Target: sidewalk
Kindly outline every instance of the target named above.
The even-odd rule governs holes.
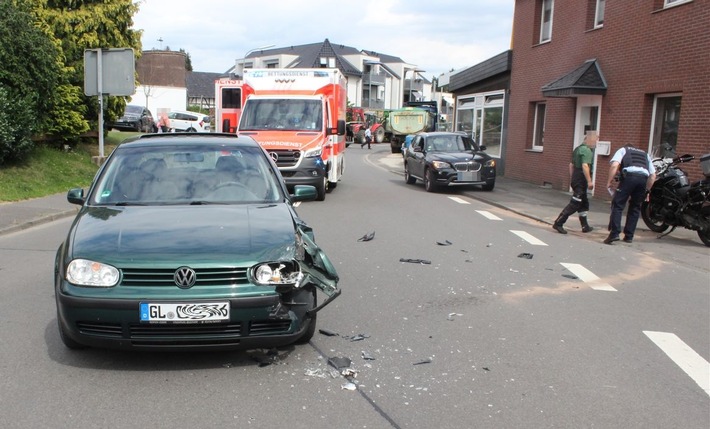
[[[495,189],[491,192],[486,192],[479,189],[460,189],[461,194],[538,221],[551,226],[562,209],[570,200],[570,193],[552,189],[500,176],[496,180]],[[41,198],[12,203],[0,203],[0,235],[18,231],[61,218],[76,215],[79,206],[68,203],[65,192]],[[578,234],[600,242],[606,237],[611,203],[602,199],[590,198],[589,224],[595,228],[591,233],[582,234],[580,225],[576,216],[570,217],[565,226],[570,234]],[[393,173],[403,176],[401,154],[387,154],[372,151],[380,165]],[[671,234],[676,238],[699,242],[696,232],[679,228]],[[636,233],[655,237],[657,234],[648,230],[640,219]]]

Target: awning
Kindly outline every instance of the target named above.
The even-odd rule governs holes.
[[[588,60],[578,68],[541,88],[542,94],[546,97],[575,97],[581,95],[604,95],[607,89],[607,85],[600,68],[596,60]]]

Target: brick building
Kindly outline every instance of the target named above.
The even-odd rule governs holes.
[[[698,157],[710,151],[710,3],[706,0],[647,0],[629,1],[579,0],[516,0],[515,9],[508,131],[506,151],[506,176],[559,189],[568,189],[568,166],[572,150],[581,143],[585,130],[596,130],[600,136],[595,167],[595,184],[603,193],[608,173],[608,162],[617,149],[629,143],[646,150],[653,156],[689,153]],[[692,180],[696,180],[703,176],[695,161],[686,170]]]

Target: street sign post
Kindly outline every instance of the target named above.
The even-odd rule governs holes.
[[[99,106],[99,157],[101,163],[104,157],[103,120],[103,95],[124,96],[132,96],[135,92],[135,56],[132,48],[110,48],[108,49],[87,49],[84,53],[84,93],[88,96],[98,96]]]

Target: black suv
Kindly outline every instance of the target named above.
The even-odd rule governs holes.
[[[423,181],[427,192],[435,191],[439,187],[474,185],[480,185],[485,191],[492,191],[495,185],[496,171],[496,161],[484,152],[485,146],[479,146],[470,136],[456,132],[430,132],[417,134],[413,139],[411,144],[404,153],[404,161],[405,179],[408,184],[414,184],[418,179]]]
[[[145,107],[137,105],[126,105],[123,116],[116,121],[107,125],[108,130],[112,128],[122,131],[132,131],[149,133],[150,132],[157,132],[157,127],[150,110]]]

